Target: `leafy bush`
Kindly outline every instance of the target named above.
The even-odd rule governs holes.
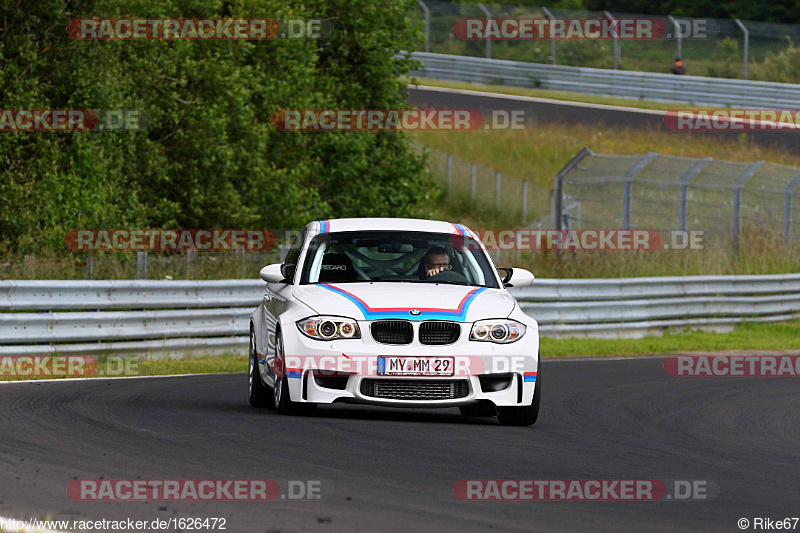
[[[45,247],[63,251],[63,233],[74,228],[153,227],[211,228],[228,227],[293,227],[315,218],[364,215],[410,215],[433,201],[432,187],[422,160],[413,154],[399,132],[282,132],[271,126],[271,114],[282,109],[406,108],[404,87],[397,77],[409,71],[411,60],[392,58],[401,50],[413,49],[422,38],[420,26],[408,17],[409,0],[375,3],[370,0],[306,0],[291,2],[276,0],[88,0],[73,2],[42,0],[18,9],[12,1],[0,5],[0,109],[128,109],[145,111],[153,120],[146,131],[65,133],[3,132],[0,136],[0,253],[27,254]],[[336,28],[330,40],[214,41],[96,41],[71,39],[65,30],[70,19],[85,17],[138,17],[154,18],[327,18]]]
[[[786,83],[800,83],[800,71],[797,67],[800,62],[800,47],[789,41],[788,46],[779,52],[768,52],[764,62],[760,64],[752,65],[751,70],[753,79]]]

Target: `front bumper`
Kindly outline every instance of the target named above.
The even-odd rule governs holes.
[[[358,322],[362,332],[362,339],[323,341],[306,338],[291,324],[282,328],[286,361],[287,380],[292,400],[296,402],[326,404],[341,402],[400,407],[448,407],[470,405],[487,400],[497,406],[513,406],[530,405],[533,399],[538,369],[538,329],[529,327],[524,336],[516,342],[507,345],[469,341],[463,330],[459,341],[450,345],[439,346],[421,345],[417,341],[404,345],[377,344],[368,333],[369,322]],[[453,356],[456,363],[456,374],[450,377],[392,376],[377,375],[378,356]]]

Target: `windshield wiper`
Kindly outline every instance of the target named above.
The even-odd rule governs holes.
[[[449,280],[451,281],[439,280],[421,280],[414,282],[417,283],[443,284],[457,285],[466,286],[474,286],[467,282],[457,281]]]

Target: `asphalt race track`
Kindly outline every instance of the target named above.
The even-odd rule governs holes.
[[[576,124],[591,126],[603,125],[607,127],[640,129],[647,132],[660,131],[677,135],[690,139],[696,135],[735,142],[740,141],[741,131],[685,132],[673,132],[664,126],[664,116],[665,112],[616,106],[590,104],[531,97],[520,97],[494,93],[446,89],[421,86],[408,86],[408,102],[419,109],[475,109],[484,111],[497,110],[523,110],[525,119],[531,122],[528,127],[549,123]],[[752,131],[747,133],[754,143],[766,147],[775,146],[779,149],[787,149],[794,152],[800,152],[797,132],[785,131]],[[679,110],[685,107],[675,103],[673,109]]]
[[[545,361],[542,408],[538,424],[529,428],[500,427],[494,419],[461,417],[456,410],[401,410],[341,405],[321,407],[313,417],[287,417],[248,406],[246,373],[150,379],[92,380],[52,383],[0,383],[0,515],[13,518],[164,519],[175,517],[225,517],[231,532],[309,531],[520,530],[562,531],[591,530],[665,531],[690,530],[738,531],[737,519],[760,517],[775,519],[800,516],[800,381],[790,378],[674,378],[665,374],[663,357],[625,360]],[[457,479],[704,479],[719,485],[719,496],[708,501],[468,502],[457,500],[452,489]],[[101,479],[243,479],[322,480],[333,492],[318,501],[223,502],[99,502],[70,500],[65,491],[70,480]]]

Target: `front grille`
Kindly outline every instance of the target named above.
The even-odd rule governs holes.
[[[411,322],[404,320],[382,320],[371,323],[371,332],[373,337],[377,342],[387,344],[408,344],[412,342],[413,338],[413,328]]]
[[[455,322],[439,321],[426,321],[421,323],[419,333],[419,340],[421,344],[430,345],[442,345],[451,344],[457,341],[461,332],[461,328],[459,324]]]
[[[405,400],[441,400],[462,398],[468,395],[469,388],[467,380],[389,379],[363,379],[360,388],[362,394],[369,397]]]

